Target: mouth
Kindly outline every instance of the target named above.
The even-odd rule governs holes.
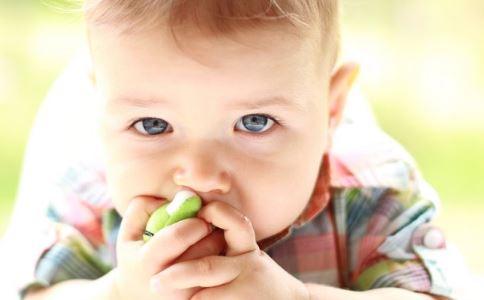
[[[209,199],[205,197],[203,197],[198,193],[193,190],[193,189],[183,186],[174,193],[173,197],[169,198],[163,197],[156,195],[150,194],[152,195],[142,195],[140,196],[148,197],[160,202],[170,202],[174,199],[176,194],[181,191],[186,190],[184,191],[189,191],[195,193],[202,201],[202,206],[204,206],[211,202],[215,200],[216,199]]]
[[[166,198],[153,195],[142,195],[142,197],[147,197],[153,199],[158,202],[163,202],[170,201]]]

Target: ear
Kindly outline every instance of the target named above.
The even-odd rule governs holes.
[[[342,120],[344,110],[348,94],[359,73],[360,66],[356,63],[346,63],[337,68],[331,77],[328,95],[329,107],[329,111],[328,146],[330,147],[333,134],[334,131]]]
[[[334,129],[338,126],[341,121],[346,103],[347,96],[351,88],[359,73],[360,66],[356,63],[346,63],[339,67],[333,74],[331,78],[329,89],[329,113],[330,129]]]

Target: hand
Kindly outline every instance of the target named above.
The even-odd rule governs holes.
[[[226,203],[218,201],[213,201],[201,209],[197,216],[224,230],[224,235],[227,245],[226,256],[207,256],[192,260],[177,263],[166,268],[152,278],[160,288],[168,286],[174,289],[184,290],[199,286],[207,288],[198,291],[191,299],[209,299],[213,300],[220,299],[309,299],[307,288],[302,282],[293,277],[268,256],[265,252],[260,250],[257,244],[253,227],[249,219],[233,207]]]
[[[164,286],[158,289],[156,293],[151,292],[150,283],[151,277],[169,266],[173,263],[221,253],[225,247],[222,232],[212,232],[212,226],[200,218],[187,219],[171,225],[161,230],[152,237],[149,242],[145,243],[142,238],[146,223],[151,213],[164,203],[147,197],[138,197],[131,201],[123,217],[117,243],[117,253],[118,265],[114,272],[114,289],[118,299],[162,299],[187,300],[198,291],[201,287],[193,287],[180,289],[169,286]]]

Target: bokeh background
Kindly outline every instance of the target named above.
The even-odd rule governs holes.
[[[484,236],[479,229],[484,223],[484,61],[482,57],[484,52],[484,0],[405,0],[343,0],[343,59],[360,62],[361,66],[360,76],[356,84],[370,101],[379,122],[384,129],[407,148],[417,161],[424,175],[440,194],[444,209],[436,221],[445,229],[450,240],[460,248],[471,271],[484,276]],[[83,22],[81,14],[59,10],[55,0],[36,1],[30,0],[0,1],[0,237],[4,232],[12,210],[21,169],[23,156],[29,132],[37,110],[52,83],[69,61],[74,57],[85,42]]]

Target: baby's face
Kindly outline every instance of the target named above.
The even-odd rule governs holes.
[[[238,42],[228,39],[209,39],[192,36],[184,52],[176,46],[170,34],[156,31],[119,35],[107,26],[90,31],[90,37],[97,88],[102,104],[102,130],[105,152],[108,184],[117,210],[122,214],[131,200],[139,195],[170,199],[183,186],[191,188],[207,202],[217,200],[226,202],[243,212],[252,222],[258,240],[271,236],[292,223],[304,209],[312,193],[323,155],[327,148],[328,114],[327,98],[329,77],[318,71],[314,61],[315,53],[309,43],[280,32],[262,31],[242,36]]]

